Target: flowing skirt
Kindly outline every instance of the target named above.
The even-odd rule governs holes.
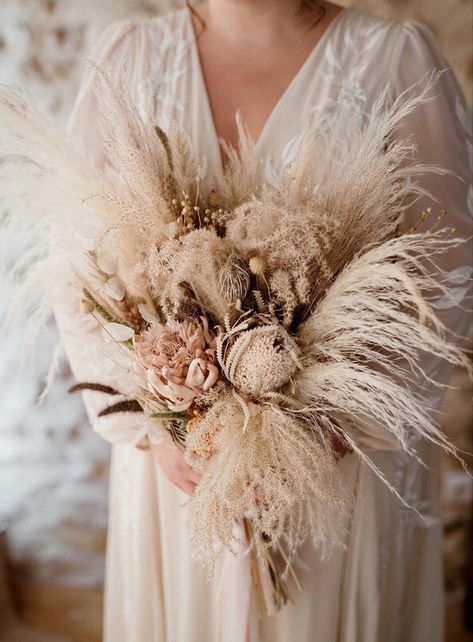
[[[248,605],[244,557],[228,555],[224,573],[220,567],[210,581],[200,560],[194,558],[186,524],[186,504],[190,499],[166,479],[149,452],[127,445],[114,445],[112,449],[104,624],[104,642],[344,642],[439,642],[443,639],[443,602],[441,560],[441,526],[438,509],[438,477],[431,467],[435,465],[435,452],[425,443],[421,451],[430,469],[424,469],[401,453],[374,453],[373,460],[400,491],[408,507],[392,494],[374,474],[353,455],[347,455],[340,464],[346,482],[354,490],[355,502],[349,519],[346,546],[324,561],[308,541],[301,547],[297,571],[304,590],[293,597],[294,601],[274,617],[258,619],[251,598]]]

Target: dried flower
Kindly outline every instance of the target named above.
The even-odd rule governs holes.
[[[246,263],[243,258],[233,253],[228,258],[220,270],[218,283],[221,294],[227,301],[233,303],[239,300],[243,300],[248,292],[250,284],[250,277],[247,270],[248,270]]]
[[[225,368],[227,375],[238,390],[255,398],[264,393],[276,390],[288,382],[298,367],[298,361],[299,349],[294,339],[280,325],[266,325],[242,332],[231,348],[226,359]]]
[[[266,267],[266,263],[264,259],[260,256],[254,255],[249,260],[249,267],[252,273],[258,276],[260,276],[263,274]]]
[[[164,400],[172,411],[185,411],[192,405],[194,399],[210,389],[219,379],[220,373],[216,364],[215,337],[209,330],[207,318],[201,316],[201,320],[170,321],[165,325],[153,324],[134,339],[134,343],[139,364],[147,370],[148,389],[161,400]]]
[[[216,451],[216,447],[215,440],[220,431],[221,427],[217,427],[201,436],[196,442],[195,449],[193,453],[205,459],[210,458]],[[187,423],[187,430],[188,434],[191,434],[198,430],[199,425],[202,420],[202,416],[195,416]]]

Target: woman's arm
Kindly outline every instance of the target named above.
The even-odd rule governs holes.
[[[80,311],[81,289],[71,285],[65,299],[55,305],[55,315],[68,359],[77,382],[96,382],[111,386],[122,392],[127,392],[126,380],[120,374],[120,370],[104,353],[105,346],[99,322]],[[90,63],[85,70],[78,95],[68,122],[67,135],[74,147],[100,172],[107,172],[107,160],[104,142],[99,123],[99,116],[95,90],[96,71]],[[109,26],[102,35],[89,57],[92,63],[106,66],[108,71],[116,78],[124,81],[132,91],[134,67],[137,63],[139,39],[139,25],[130,21],[120,21]],[[143,413],[121,413],[101,418],[97,417],[99,411],[116,399],[100,393],[87,391],[82,394],[93,429],[109,442],[129,442],[139,445],[146,445],[145,435],[154,435],[159,441],[159,432],[155,429],[155,422],[150,421]]]
[[[101,418],[97,416],[100,410],[109,404],[112,398],[97,392],[84,391],[83,396],[89,418],[95,431],[110,443],[132,443],[140,447],[151,447],[153,457],[169,481],[191,496],[202,475],[184,461],[184,455],[169,440],[164,440],[155,421],[149,419],[142,413],[121,413]],[[87,314],[80,313],[81,290],[71,286],[68,299],[55,306],[55,315],[73,374],[79,382],[100,382],[125,393],[127,386],[127,377],[123,377],[110,355],[104,354],[105,346],[100,325]],[[107,172],[107,160],[104,143],[99,124],[99,117],[94,85],[96,72],[91,67],[84,75],[77,99],[68,122],[68,137],[77,149],[101,172]],[[106,65],[109,72],[115,77],[125,81],[131,92],[137,86],[135,74],[140,63],[141,26],[128,21],[122,21],[111,25],[103,34],[91,56],[92,62]]]

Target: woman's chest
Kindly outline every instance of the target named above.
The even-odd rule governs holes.
[[[203,78],[216,133],[219,137],[234,147],[238,147],[238,129],[236,123],[236,114],[239,114],[249,134],[254,141],[258,140],[263,130],[265,124],[284,92],[292,77],[292,68],[279,70],[277,66],[270,67],[266,64],[251,65],[249,61],[236,59],[231,61],[217,60],[210,58],[201,58]]]
[[[216,132],[219,137],[236,148],[238,144],[238,130],[236,124],[236,114],[239,114],[253,140],[257,141],[271,115],[285,95],[295,85],[299,75],[308,63],[315,46],[312,38],[306,38],[300,43],[289,41],[273,42],[271,46],[252,43],[244,43],[225,47],[209,34],[206,38],[199,39],[194,43],[200,68],[196,72],[202,79],[202,92],[207,94],[208,101]]]
[[[305,127],[311,122],[325,134],[333,131],[336,120],[364,119],[387,79],[388,61],[384,52],[386,43],[393,35],[389,22],[363,25],[354,24],[348,13],[314,51],[308,61],[300,69],[300,60],[293,59],[292,64],[285,67],[284,73],[279,73],[281,65],[273,60],[266,64],[233,64],[225,58],[201,60],[190,24],[182,12],[173,24],[162,21],[152,27],[149,47],[145,47],[139,89],[154,111],[153,118],[165,130],[175,122],[184,130],[195,155],[201,161],[204,173],[210,176],[212,171],[221,167],[219,136],[237,146],[235,113],[239,111],[257,147],[261,162],[262,178],[271,183],[277,182],[281,173],[295,160]]]

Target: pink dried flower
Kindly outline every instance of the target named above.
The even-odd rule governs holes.
[[[168,321],[166,325],[155,323],[133,340],[139,364],[147,370],[148,389],[160,399],[166,402],[170,410],[177,412],[187,410],[192,404],[194,399],[208,390],[218,381],[220,373],[216,364],[215,337],[209,330],[207,318],[201,316],[201,321],[195,319],[182,321]]]

